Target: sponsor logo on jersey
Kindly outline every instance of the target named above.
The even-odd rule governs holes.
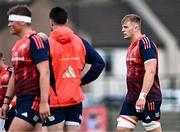
[[[146,120],[151,119],[148,115],[145,119]]]
[[[156,114],[155,112],[155,117],[159,117],[160,115],[160,113],[158,111]]]
[[[26,59],[23,57],[12,57],[12,61],[24,61]]]
[[[76,78],[77,76],[75,72],[71,66],[68,67],[68,68],[63,74],[62,78]]]
[[[0,88],[7,88],[8,85],[0,85]]]

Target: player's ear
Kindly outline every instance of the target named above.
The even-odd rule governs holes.
[[[5,61],[5,58],[3,56],[2,61]]]
[[[53,27],[54,25],[52,19],[49,19],[50,30],[53,31]]]
[[[138,29],[138,26],[137,25],[133,26],[136,28],[134,29]]]
[[[66,25],[68,25],[69,21],[67,18]]]
[[[50,26],[53,26],[53,22],[52,19],[49,19],[49,22]]]
[[[135,24],[135,28],[136,30],[140,30],[140,26],[137,24]]]

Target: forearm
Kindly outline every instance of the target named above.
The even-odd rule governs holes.
[[[47,103],[48,101],[49,90],[50,82],[50,78],[49,65],[49,61],[43,61],[39,63],[36,65],[36,66],[39,72],[40,76],[39,80],[40,84],[39,83],[40,87],[40,102],[43,103]]]
[[[4,102],[5,103],[11,104],[10,103],[14,96],[15,92],[14,84],[15,82],[14,78],[14,74],[12,74],[8,84],[8,87],[5,95]]]
[[[144,95],[142,96],[146,97],[146,96],[149,92],[152,87],[154,80],[154,73],[152,72],[146,72],[144,76],[143,85],[142,86],[141,93],[144,93]]]
[[[49,90],[50,80],[49,75],[50,77],[49,72],[50,71],[46,71],[45,73],[40,74],[40,101],[43,103],[47,103],[48,102]]]
[[[104,68],[105,65],[104,62],[100,62],[102,63],[96,63],[91,65],[90,69],[88,71],[83,77],[81,80],[81,84],[84,85],[89,83],[97,79],[102,72]]]

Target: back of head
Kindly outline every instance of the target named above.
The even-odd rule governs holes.
[[[127,15],[122,19],[121,23],[122,25],[128,21],[136,23],[140,26],[141,26],[141,20],[140,16],[139,16],[135,14],[129,14]]]
[[[52,8],[49,14],[49,18],[58,25],[61,25],[66,24],[68,16],[67,12],[65,11],[66,10],[60,7],[55,7],[53,8]]]

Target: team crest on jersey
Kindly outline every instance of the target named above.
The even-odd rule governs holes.
[[[48,117],[49,121],[54,121],[55,120],[55,116],[50,116]]]
[[[1,78],[3,80],[7,79],[9,76],[8,74],[4,74]]]
[[[155,112],[155,117],[159,117],[160,115],[160,113],[158,111],[156,114]]]
[[[36,114],[33,118],[34,121],[37,122],[39,118]]]
[[[23,51],[28,45],[25,43],[23,43],[19,48],[19,50]]]

